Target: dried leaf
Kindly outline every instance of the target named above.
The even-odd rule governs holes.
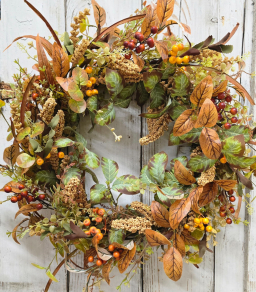
[[[146,38],[151,32],[151,27],[156,25],[156,24],[158,21],[157,16],[156,9],[155,9],[150,5],[149,5],[145,8],[147,9],[146,16],[142,23],[141,28],[141,32]]]
[[[242,198],[240,195],[238,198],[238,201],[236,209],[234,216],[235,219],[238,219],[241,208],[242,202]]]
[[[232,190],[232,189],[236,186],[237,182],[236,180],[215,180],[214,182],[219,186],[225,190],[226,191]]]
[[[136,252],[136,244],[134,244],[134,246],[132,250],[124,250],[121,255],[120,260],[118,262],[118,268],[120,273],[123,273],[128,267],[131,261],[134,257]]]
[[[180,161],[176,160],[174,166],[174,174],[177,180],[182,184],[186,185],[190,185],[196,182],[196,180],[190,173],[186,168]]]
[[[99,5],[95,0],[93,0],[91,1],[93,8],[94,13],[94,17],[97,27],[99,24],[102,28],[103,26],[106,22],[106,13],[104,9],[100,6]]]
[[[170,245],[170,241],[163,235],[160,233],[150,229],[146,229],[145,234],[148,242],[150,246],[168,245]]]
[[[36,208],[37,204],[29,204],[27,205],[26,205],[20,208],[18,212],[16,213],[15,218],[16,219],[18,215],[24,212],[34,212],[38,211],[37,206]]]
[[[167,209],[158,202],[154,201],[152,201],[151,206],[151,212],[155,222],[156,222],[158,226],[165,227],[170,227],[169,220],[169,213]]]
[[[71,221],[70,222],[70,229],[71,229],[73,233],[64,237],[69,240],[80,238],[85,238],[87,237],[80,227],[76,225]]]
[[[218,113],[216,108],[212,101],[210,99],[206,99],[203,104],[201,108],[196,122],[194,126],[194,128],[208,127],[212,127],[215,126],[218,120]]]
[[[14,145],[8,146],[10,147],[5,148],[3,155],[3,159],[7,164],[11,166],[15,164],[16,160],[19,155],[19,145],[15,140],[13,144]]]
[[[178,281],[181,278],[183,266],[183,262],[181,254],[178,251],[178,250],[173,247],[171,247],[165,254],[163,258],[163,262],[164,270],[167,276],[174,281]]]
[[[160,25],[161,26],[163,26],[168,19],[172,16],[174,8],[175,2],[175,0],[158,0],[157,2],[157,6],[156,10]]]
[[[218,193],[218,186],[215,182],[211,182],[207,184],[203,187],[203,190],[201,194],[200,195],[199,202],[198,202],[200,207],[202,207],[212,202],[215,198]]]
[[[198,106],[202,106],[203,102],[208,98],[210,99],[212,97],[213,89],[213,85],[212,78],[209,74],[209,76],[205,77],[195,88],[192,93],[190,97],[190,101],[194,104]]]
[[[181,238],[182,238],[186,245],[198,245],[199,243],[199,241],[193,237],[189,231],[188,230],[184,230],[181,234]]]
[[[229,35],[229,36],[223,43],[222,41],[222,45],[225,45],[233,36],[237,30],[240,24],[238,22],[235,27],[233,29]]]
[[[121,244],[116,242],[112,242],[112,246],[113,245],[117,248],[128,250],[129,250],[133,249],[134,245],[134,241],[132,240],[126,240],[122,243],[124,244]]]
[[[141,72],[143,68],[145,63],[144,60],[142,60],[139,56],[135,54],[136,53],[132,51],[133,60],[135,64],[139,67],[139,72]]]
[[[200,186],[196,188],[191,191],[188,198],[191,200],[191,209],[195,212],[199,214],[201,214],[201,213],[199,209],[198,202],[201,194],[203,190],[203,188],[204,187]]]
[[[18,188],[20,184],[20,183],[13,181],[11,181],[6,184],[4,186],[1,190],[0,188],[0,191],[4,191],[4,189],[6,186],[10,186],[11,187],[13,192],[15,193],[19,193],[23,191],[18,189],[20,188]]]
[[[104,265],[102,269],[102,275],[105,280],[108,284],[108,285],[110,284],[110,280],[109,276],[111,269],[113,259],[112,261],[112,259],[110,260],[105,264]]]
[[[216,97],[218,94],[223,92],[226,91],[227,86],[228,82],[226,79],[225,81],[221,82],[217,87],[213,89],[213,97]]]
[[[174,229],[176,229],[179,225],[179,224],[186,215],[187,215],[191,208],[191,200],[188,198],[183,198],[185,199],[177,200],[171,205],[171,206],[169,210],[169,218],[170,226]]]
[[[218,159],[221,153],[222,147],[220,139],[217,133],[214,129],[207,128],[203,128],[199,138],[200,145],[205,156],[211,159]]]
[[[30,220],[27,218],[23,219],[13,230],[12,233],[12,237],[15,242],[19,244],[21,243],[17,240],[17,238],[16,233],[19,226],[26,221]]]
[[[58,46],[57,43],[54,43],[53,46],[53,69],[57,77],[65,77],[69,70],[69,61],[67,53],[61,48],[63,47]]]
[[[186,32],[190,34],[191,34],[191,30],[190,26],[187,25],[187,24],[180,22],[180,24],[185,31]]]
[[[251,180],[247,178],[243,175],[241,173],[239,170],[236,170],[236,173],[241,183],[245,186],[251,190],[253,190],[253,186]]]
[[[207,235],[205,232],[203,239],[200,241],[199,246],[199,257],[203,257],[207,249],[206,244]]]
[[[178,233],[174,233],[172,237],[171,238],[171,239],[173,243],[173,247],[178,250],[182,257],[184,257],[186,254],[185,248],[185,244],[183,240]]]
[[[189,132],[193,129],[195,123],[196,122],[192,120],[193,113],[194,115],[194,111],[193,109],[190,109],[186,110],[180,115],[176,121],[174,126],[173,131],[174,136],[181,136]]]
[[[168,52],[167,43],[164,41],[159,41],[155,40],[154,42],[157,50],[162,58],[165,63],[168,59]]]

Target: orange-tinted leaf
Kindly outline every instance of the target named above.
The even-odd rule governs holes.
[[[65,91],[69,91],[68,90],[69,85],[73,82],[73,78],[72,77],[68,78],[56,77],[57,82],[58,82]]]
[[[148,242],[150,246],[168,245],[170,245],[170,241],[163,235],[160,233],[150,229],[146,229],[145,234]]]
[[[240,195],[238,198],[238,201],[235,213],[234,215],[235,219],[238,219],[241,208],[242,202],[242,198]]]
[[[15,218],[16,219],[18,215],[24,212],[34,212],[38,210],[37,207],[36,209],[37,204],[27,204],[29,205],[25,205],[19,209],[20,210],[16,213]]]
[[[203,190],[201,194],[198,202],[200,207],[202,207],[212,202],[215,198],[218,193],[218,186],[215,182],[211,182],[207,184],[203,187]]]
[[[155,40],[154,42],[157,50],[162,58],[164,60],[162,61],[167,61],[168,59],[168,50],[166,42],[162,41],[159,41]]]
[[[181,238],[182,238],[186,245],[198,245],[199,243],[199,241],[193,237],[189,231],[188,230],[184,230],[181,234]]]
[[[95,0],[92,0],[91,2],[93,6],[94,16],[95,21],[97,26],[100,25],[101,27],[105,24],[106,20],[106,13],[104,9],[100,6],[99,5]]]
[[[191,34],[191,30],[190,26],[187,25],[187,24],[180,22],[180,24],[183,28],[185,31],[186,32],[190,34]]]
[[[190,101],[194,104],[198,106],[202,106],[202,105],[205,100],[205,99],[210,98],[212,97],[213,89],[213,85],[212,78],[209,74],[209,76],[205,77],[195,88],[192,93],[190,97]]]
[[[135,54],[136,53],[132,51],[133,60],[135,64],[139,67],[139,71],[141,71],[143,68],[145,63],[144,60],[142,60],[139,56]]]
[[[109,285],[110,283],[109,273],[110,273],[113,260],[112,259],[110,260],[105,264],[104,265],[102,269],[102,275],[105,280]]]
[[[158,0],[157,3],[157,8],[156,10],[160,25],[161,26],[163,26],[168,19],[172,16],[174,8],[175,2],[175,0]]]
[[[235,27],[233,29],[229,35],[229,37],[222,43],[223,45],[227,43],[233,36],[237,30],[240,24],[238,22]]]
[[[221,142],[217,133],[214,129],[206,128],[204,128],[201,133],[199,139],[200,145],[205,156],[209,158],[210,159],[218,159],[221,153],[222,147]]]
[[[61,48],[63,47],[58,46],[57,43],[54,43],[53,46],[53,69],[57,77],[65,77],[69,70],[69,61],[67,53]]]
[[[192,120],[193,113],[194,115],[194,111],[193,109],[190,109],[186,110],[180,115],[176,121],[174,126],[173,131],[174,136],[179,136],[183,135],[187,133],[193,129],[195,123],[196,122]]]
[[[11,190],[15,193],[18,193],[23,192],[18,188],[20,184],[20,183],[13,181],[11,181],[6,184],[4,186],[1,190],[0,188],[0,191],[4,191],[4,188],[7,186],[9,186],[13,189]]]
[[[172,237],[171,238],[171,239],[173,243],[173,247],[178,250],[182,257],[184,257],[186,253],[185,250],[185,244],[183,240],[178,233],[174,233]]]
[[[176,160],[174,166],[174,174],[177,180],[182,184],[186,185],[190,185],[196,182],[196,180],[190,173],[186,168],[180,161]]]
[[[6,148],[5,149],[3,155],[3,160],[10,166],[15,164],[16,160],[19,155],[19,145],[15,140],[14,143],[10,146]]]
[[[201,214],[199,209],[198,202],[201,194],[203,190],[203,188],[204,187],[200,186],[196,188],[191,191],[188,198],[191,200],[191,209],[195,212],[199,214]]]
[[[231,190],[236,186],[237,182],[236,180],[215,180],[217,181],[213,181],[219,186],[225,190],[227,191]]]
[[[177,200],[170,206],[169,213],[169,218],[170,226],[174,229],[176,229],[183,218],[187,215],[191,208],[191,200],[188,198],[183,198],[185,199]]]
[[[164,227],[168,227],[170,226],[169,221],[169,213],[167,209],[158,202],[156,201],[152,201],[151,206],[151,212],[154,219],[158,226]]]
[[[118,262],[118,268],[120,273],[123,273],[128,267],[131,261],[134,257],[136,252],[136,244],[134,244],[134,246],[132,250],[124,250],[121,255],[120,260]]]
[[[225,81],[221,82],[217,87],[213,89],[213,95],[214,97],[218,95],[218,94],[223,92],[226,91],[227,86],[228,82],[226,79]]]
[[[19,244],[21,243],[17,240],[17,238],[16,233],[19,226],[26,221],[30,219],[26,218],[24,219],[13,229],[12,233],[12,237],[15,242]]]
[[[182,257],[178,250],[173,247],[171,247],[166,253],[163,258],[163,262],[164,270],[167,276],[174,281],[178,281],[181,278],[183,266],[183,262]]]
[[[201,108],[196,122],[194,126],[195,128],[206,127],[211,127],[215,126],[218,120],[218,115],[216,107],[210,99],[206,99],[203,104]]]
[[[155,25],[156,25],[157,21],[158,21],[156,11],[156,9],[152,9],[154,8],[150,5],[148,5],[146,9],[147,9],[146,16],[142,23],[141,28],[141,32],[145,37],[149,35],[151,32],[151,27]]]

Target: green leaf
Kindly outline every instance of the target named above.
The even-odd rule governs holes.
[[[199,229],[195,229],[191,234],[195,239],[200,240],[201,240],[204,234],[204,231],[203,231]]]
[[[198,256],[200,255],[196,254],[192,254],[192,252],[189,256],[188,261],[193,264],[200,264],[203,260],[204,259]]]
[[[33,126],[32,133],[30,136],[32,138],[33,138],[41,134],[42,132],[43,134],[44,128],[44,123],[42,122],[38,122],[39,123],[35,123]]]
[[[39,152],[43,151],[42,147],[41,146],[36,140],[29,138],[29,143],[30,143],[32,147],[34,152]]]
[[[106,85],[107,88],[111,97],[114,97],[118,95],[122,90],[124,86],[124,83],[123,78],[119,72],[115,70],[110,70],[112,69],[107,68],[105,77]]]
[[[139,179],[132,175],[124,175],[122,176],[117,178],[114,182],[112,186],[113,191],[117,191],[124,194],[131,195],[138,194],[140,191],[140,179]]]
[[[53,144],[53,139],[49,139],[47,142],[43,151],[45,152],[43,152],[44,154],[44,158],[48,156],[48,155],[51,151]]]
[[[228,162],[239,169],[241,169],[246,168],[250,166],[254,163],[256,162],[256,157],[245,157],[237,156],[226,153],[225,156]]]
[[[59,281],[55,278],[55,277],[51,272],[49,269],[46,273],[46,274],[52,281],[57,282]]]
[[[130,104],[131,100],[131,98],[129,98],[125,100],[117,98],[116,100],[115,98],[114,105],[122,108],[128,108]]]
[[[136,83],[131,83],[133,84],[130,84],[124,87],[120,93],[119,92],[118,98],[122,100],[125,100],[131,97],[132,96],[136,89]]]
[[[160,184],[163,182],[164,178],[165,170],[167,165],[168,159],[168,155],[164,152],[161,152],[157,153],[149,159],[148,166],[149,172],[154,179]]]
[[[144,86],[144,85],[143,81],[140,81],[137,86],[137,87],[136,97],[137,103],[139,106],[143,106],[147,101],[150,97],[149,93],[146,90]]]
[[[176,158],[175,158],[170,161],[170,165],[171,169],[174,168],[175,161],[180,161],[186,168],[188,160],[186,156],[181,156]]]
[[[153,184],[157,184],[156,180],[154,180],[154,179],[149,172],[148,167],[146,164],[142,169],[141,171],[140,178],[141,182],[147,184],[145,185],[149,186]]]
[[[97,111],[98,105],[97,101],[97,97],[96,96],[92,96],[88,98],[86,102],[87,102],[87,107],[91,112],[96,113]]]
[[[171,171],[167,171],[165,172],[164,181],[164,185],[168,185],[167,186],[176,188],[180,185],[173,172]]]
[[[155,71],[151,72],[144,72],[143,75],[143,81],[145,88],[147,92],[150,92],[155,88],[156,84],[160,82],[162,75],[162,73]]]
[[[150,108],[153,109],[157,108],[163,104],[164,104],[166,99],[165,92],[161,84],[159,83],[158,83],[151,92],[150,95],[151,100],[150,104]]]
[[[71,234],[72,233],[72,229],[70,227],[70,223],[65,223],[61,226],[63,226],[63,228]]]
[[[182,140],[183,143],[195,143],[199,141],[199,138],[202,131],[202,128],[196,128],[198,129],[193,128],[191,131],[186,134],[185,134],[181,136],[178,137]]]
[[[107,183],[112,183],[116,177],[118,172],[119,168],[118,164],[114,161],[104,157],[102,157],[101,162],[102,170],[105,177],[107,181]]]
[[[95,169],[99,167],[100,163],[100,158],[95,153],[90,151],[86,148],[85,149],[85,159],[86,163],[90,168]]]
[[[184,196],[184,192],[181,190],[177,188],[173,187],[163,187],[165,188],[161,188],[161,193],[158,189],[157,194],[159,196],[163,195],[165,196],[169,199],[182,199]]]
[[[23,153],[19,155],[16,160],[17,165],[22,168],[28,168],[32,166],[35,162],[35,158],[25,153]]]
[[[79,101],[73,100],[75,99],[70,99],[69,102],[69,106],[72,111],[76,113],[80,113],[84,112],[86,108],[86,104],[85,100]]]
[[[56,185],[57,181],[56,175],[54,171],[44,170],[36,172],[35,176],[35,180],[37,180],[42,183],[51,186]]]
[[[176,120],[184,111],[188,109],[187,106],[183,105],[181,105],[175,100],[173,100],[169,109],[169,113],[172,119],[172,120]]]
[[[227,54],[232,52],[233,50],[233,45],[220,45],[222,53]]]
[[[104,202],[108,201],[107,200],[106,196],[109,195],[109,191],[106,187],[105,185],[101,184],[96,184],[92,186],[90,190],[90,199],[92,204],[98,204]]]
[[[47,125],[53,129],[55,129],[56,125],[57,126],[59,122],[59,116],[57,113],[52,119],[50,123]]]
[[[70,46],[66,46],[66,48],[71,55],[75,54],[74,53],[74,46],[72,45],[68,45]]]
[[[172,64],[168,63],[166,68],[163,74],[162,79],[167,79],[176,72],[176,66],[175,66]]]
[[[65,173],[63,177],[63,181],[64,185],[67,185],[70,179],[74,177],[76,177],[80,179],[81,175],[81,173],[80,169],[73,167],[74,168],[69,168]]]
[[[239,181],[237,188],[238,193],[241,198],[243,195],[243,184],[240,182]]]
[[[62,148],[71,146],[75,144],[75,142],[68,138],[62,137],[60,139],[59,137],[56,141],[55,139],[54,145],[55,147]]]
[[[39,269],[46,269],[46,268],[33,263],[31,263],[33,266]]]
[[[173,97],[180,96],[184,96],[188,95],[189,91],[189,87],[190,83],[189,80],[185,74],[182,73],[174,77],[174,84],[171,91],[172,92],[171,96]]]
[[[184,143],[180,138],[181,137],[174,136],[172,132],[169,136],[169,138],[168,145],[171,146],[178,145]]]
[[[115,112],[113,103],[109,103],[109,104],[103,107],[99,110],[95,116],[95,123],[100,125],[102,126],[107,125],[114,121],[115,117]]]
[[[123,244],[125,237],[125,232],[126,234],[125,230],[121,229],[117,230],[112,228],[109,232],[108,237],[110,245],[111,244],[115,242],[121,244]]]
[[[243,134],[232,137],[230,137],[224,140],[222,144],[223,144],[222,153],[227,154],[237,155],[241,156],[244,154],[245,148],[245,143]]]
[[[171,103],[171,99],[170,98],[164,109],[157,113],[143,113],[139,115],[146,118],[152,118],[152,119],[161,117],[163,114],[167,112],[169,108]]]
[[[173,201],[174,200],[169,199],[167,196],[163,195],[159,192],[157,193],[159,194],[155,194],[154,199],[160,203],[161,205],[161,203],[167,206],[168,207],[170,207]]]
[[[55,130],[51,129],[48,135],[49,139],[52,139],[53,138],[55,134]]]
[[[86,86],[88,81],[88,77],[87,72],[83,69],[79,67],[76,67],[72,72],[72,77],[76,84],[80,86]]]
[[[16,138],[18,142],[22,141],[25,137],[29,135],[31,131],[31,128],[29,127],[27,127],[25,128],[19,132],[19,133]]]
[[[72,43],[69,37],[69,33],[68,32],[64,32],[64,46],[72,45]]]
[[[248,142],[250,139],[250,129],[247,127],[240,125],[232,125],[230,129],[227,130],[222,128],[218,131],[218,134],[221,140],[223,140],[229,137],[231,137],[236,136],[240,134],[244,135],[245,142]]]
[[[191,158],[188,163],[188,167],[194,172],[204,172],[210,168],[215,164],[217,160],[214,160],[210,159],[203,155],[198,155]]]
[[[71,98],[77,101],[82,101],[84,98],[83,92],[80,89],[80,88],[75,81],[73,81],[69,84],[68,89],[68,93],[70,94]]]

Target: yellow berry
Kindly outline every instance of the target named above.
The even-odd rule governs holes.
[[[86,95],[90,97],[90,96],[94,95],[92,93],[92,90],[86,90]]]
[[[92,73],[92,67],[88,67],[90,66],[86,67],[86,69],[85,69],[88,74]]]
[[[199,218],[195,218],[194,221],[194,223],[198,224],[202,223],[201,222]]]
[[[171,52],[169,52],[171,56],[177,56],[177,52],[169,51]]]
[[[203,222],[203,218],[200,218],[200,222],[202,223]]]
[[[207,218],[203,218],[203,224],[208,224],[209,223],[209,219]]]
[[[176,59],[176,63],[179,64],[183,63],[182,62],[182,58],[178,57]]]
[[[226,158],[224,157],[223,156],[220,160],[221,163],[224,164],[227,162]]]
[[[204,226],[203,222],[202,224],[201,222],[199,225],[200,228]]]
[[[179,51],[180,51],[184,49],[184,45],[181,43],[179,43],[178,46]]]
[[[38,158],[36,162],[37,164],[37,165],[41,166],[44,162],[45,161],[41,158]]]
[[[175,56],[171,56],[169,59],[169,61],[171,64],[175,64],[176,62],[176,57]]]
[[[206,229],[207,232],[211,232],[212,230],[212,226],[207,226]]]
[[[188,56],[184,56],[183,59],[183,63],[189,63],[190,57]]]
[[[49,159],[51,156],[50,152],[46,157],[46,159]]]
[[[86,85],[88,87],[92,87],[92,81],[89,80]]]
[[[96,82],[96,78],[94,77],[90,77],[90,82],[91,80],[92,84],[95,84]]]
[[[203,231],[205,228],[204,226],[201,226],[200,229],[201,230]]]
[[[195,222],[194,227],[198,227],[198,224],[196,223]]]
[[[173,53],[174,52],[178,52],[179,50],[178,46],[177,45],[173,45],[172,48]]]
[[[92,91],[92,95],[97,95],[98,94],[98,90],[97,89],[93,89]]]
[[[191,227],[187,224],[185,224],[184,227],[185,229],[189,229]]]
[[[64,158],[65,155],[64,152],[60,152],[59,151],[58,156],[60,159]]]

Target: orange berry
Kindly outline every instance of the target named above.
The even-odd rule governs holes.
[[[189,63],[190,57],[188,56],[184,56],[183,59],[183,63]]]
[[[38,158],[36,162],[37,164],[37,165],[41,166],[44,162],[45,161],[41,158]]]
[[[88,67],[90,66],[86,67],[85,71],[89,74],[92,73],[92,67]]]
[[[120,257],[120,253],[117,251],[113,253],[113,255],[115,258],[119,258]]]
[[[103,264],[102,260],[98,259],[96,262],[97,267],[98,266],[101,266]]]
[[[51,155],[51,153],[49,153],[46,157],[46,159],[50,159]]]
[[[171,52],[169,52],[171,56],[177,56],[177,52],[169,51]]]
[[[184,45],[181,43],[179,43],[178,46],[179,51],[180,51],[184,49]]]
[[[121,259],[119,258],[114,259],[117,261],[118,261]]]
[[[178,57],[176,59],[176,63],[179,64],[183,63],[182,62],[182,58]]]
[[[89,79],[86,85],[88,87],[92,87],[92,83]]]
[[[96,229],[96,233],[95,231],[96,234],[101,233],[101,230],[100,229]]]
[[[97,215],[103,216],[105,214],[105,210],[102,208],[100,209],[99,209],[97,213],[99,214]]]
[[[185,224],[184,227],[185,229],[189,229],[191,227],[187,224]]]
[[[220,160],[221,163],[224,164],[227,162],[226,158],[224,157],[223,156]]]
[[[60,159],[64,158],[65,155],[64,152],[60,152],[59,151],[58,156]]]
[[[93,227],[90,227],[89,232],[90,230],[90,233],[95,235],[96,234],[96,230],[97,230],[95,226],[91,226]]]
[[[89,219],[85,219],[83,223],[85,227],[86,226],[89,226],[91,224],[91,220]]]
[[[95,208],[93,208],[93,212],[96,213],[98,212],[99,208],[97,207]]]
[[[101,233],[100,233],[96,234],[97,241],[98,239],[99,241],[103,238],[103,234]]]
[[[89,237],[90,235],[91,237],[91,234],[89,230],[87,230],[83,233],[85,233],[85,235]]]
[[[175,56],[171,56],[169,59],[169,61],[171,64],[175,64],[176,62],[176,57]]]
[[[98,90],[97,89],[93,89],[92,91],[92,95],[97,95],[98,94]]]
[[[95,84],[96,82],[96,78],[94,77],[90,77],[90,82],[91,80],[92,84]]]
[[[90,96],[94,95],[92,93],[92,90],[86,90],[86,95],[90,97]]]
[[[206,229],[207,232],[211,232],[212,230],[212,226],[207,226]]]
[[[178,52],[179,50],[178,45],[173,45],[172,48],[173,53],[174,52]]]
[[[96,217],[95,221],[98,223],[102,222],[102,217]]]
[[[88,262],[93,262],[94,261],[94,257],[93,256],[89,256],[88,258]]]
[[[113,250],[114,252],[115,246],[111,244],[111,245],[108,246],[108,250],[112,252]]]

